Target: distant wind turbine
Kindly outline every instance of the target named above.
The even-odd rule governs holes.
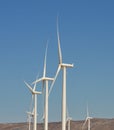
[[[45,86],[45,105],[44,110],[45,108],[44,113],[44,130],[48,130],[48,81],[52,81],[55,79],[47,77],[46,76],[46,65],[47,51],[47,46],[46,48],[44,61],[44,65],[43,78],[42,76],[39,80],[38,78],[35,82],[32,83],[34,84],[42,81],[43,85],[42,87],[43,87],[44,90],[44,84]]]
[[[68,107],[67,110],[67,116],[66,121],[68,124],[68,130],[70,130],[71,126],[71,122],[72,118],[69,116]]]
[[[82,127],[82,130],[84,129],[84,127],[88,121],[88,130],[90,130],[90,120],[93,118],[89,116],[88,104],[87,106],[87,116],[84,123]]]
[[[54,78],[54,80],[51,85],[49,92],[49,96],[52,89],[56,79],[58,75],[60,70],[62,69],[63,71],[63,78],[62,93],[62,130],[66,130],[66,68],[72,68],[73,66],[73,64],[67,64],[63,63],[62,58],[62,54],[60,44],[60,40],[58,26],[58,19],[57,22],[57,31],[58,45],[58,51],[59,63],[58,68],[56,74]]]
[[[34,88],[31,87],[28,83],[24,81],[26,85],[32,94],[33,97],[34,95],[34,130],[37,130],[37,93],[38,95],[42,93],[35,90],[36,88],[36,84],[34,84]]]
[[[28,117],[27,116],[27,120],[29,125],[29,130],[31,130],[31,123],[34,116],[34,112],[26,112]]]

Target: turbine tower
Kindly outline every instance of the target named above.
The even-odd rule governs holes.
[[[52,81],[55,79],[47,77],[46,76],[46,65],[47,51],[47,46],[46,48],[44,61],[44,65],[43,78],[42,76],[39,80],[38,78],[35,82],[32,83],[34,84],[42,81],[43,86],[42,86],[44,90],[44,85],[45,87],[45,103],[44,110],[45,108],[44,113],[44,130],[48,130],[48,81]]]
[[[88,122],[88,130],[90,130],[90,120],[93,118],[89,116],[88,105],[87,106],[87,116],[84,123],[82,127],[82,130],[83,130],[85,125],[86,125],[86,122]]]
[[[35,90],[36,88],[36,84],[34,84],[34,88],[31,87],[28,83],[24,81],[26,85],[32,94],[33,97],[34,95],[34,130],[37,130],[37,93],[38,95],[42,93]]]
[[[62,69],[63,73],[63,77],[62,90],[62,130],[66,130],[66,69],[68,68],[72,68],[73,66],[73,64],[67,64],[63,63],[62,58],[62,54],[60,44],[59,32],[58,27],[58,20],[57,23],[57,31],[58,45],[58,49],[59,63],[58,67],[54,80],[51,85],[49,93],[49,95],[53,87],[55,81],[58,75],[60,70]]]

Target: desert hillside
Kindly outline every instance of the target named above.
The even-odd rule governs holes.
[[[101,119],[93,118],[95,119],[91,119],[91,130],[114,130],[114,119]],[[1,123],[0,126],[0,130],[28,130],[28,123],[4,123],[6,124]],[[84,122],[85,121],[71,121],[71,130],[82,130],[82,126]],[[53,123],[49,123],[49,130],[61,130],[61,122],[51,122]],[[38,128],[36,129],[40,130],[43,130],[43,124],[38,124]],[[84,130],[87,130],[87,126],[86,124]]]

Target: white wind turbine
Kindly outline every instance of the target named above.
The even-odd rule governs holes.
[[[58,44],[58,48],[59,62],[58,68],[53,82],[52,83],[49,91],[49,95],[52,89],[56,79],[58,75],[60,70],[62,69],[63,71],[63,78],[62,93],[62,130],[66,130],[66,68],[72,68],[73,66],[73,64],[67,64],[63,63],[62,58],[62,54],[60,44],[59,32],[58,27],[58,22],[57,25],[57,32]]]
[[[29,130],[31,130],[31,123],[34,116],[34,112],[26,112],[28,117],[27,116],[28,119],[27,120],[29,124]]]
[[[39,80],[38,78],[35,82],[32,83],[34,84],[42,81],[43,86],[42,86],[44,90],[44,85],[45,87],[45,100],[44,113],[44,118],[43,116],[44,120],[44,130],[48,130],[48,81],[52,81],[55,79],[47,77],[46,76],[46,65],[47,51],[47,46],[46,48],[44,61],[44,65],[43,78],[42,76]]]
[[[31,124],[33,119],[34,119],[34,107],[32,106],[33,105],[33,98],[34,98],[32,94],[32,100],[30,104],[30,110],[26,112],[27,113],[27,121],[29,126],[28,126],[29,130],[31,130]],[[31,109],[33,109],[31,113]],[[33,108],[32,108],[33,107]]]
[[[89,116],[88,104],[87,106],[87,116],[84,123],[82,127],[82,130],[84,129],[84,127],[88,121],[88,130],[90,130],[90,120],[93,118]]]
[[[72,118],[69,116],[68,107],[67,110],[67,116],[66,120],[68,124],[68,130],[70,130],[71,126],[71,122]]]
[[[28,83],[24,81],[26,85],[32,94],[33,97],[34,95],[34,130],[37,130],[37,93],[38,95],[42,93],[35,90],[36,88],[36,84],[34,84],[34,88],[31,87]]]

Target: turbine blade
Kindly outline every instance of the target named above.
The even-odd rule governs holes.
[[[88,104],[87,102],[87,117],[89,117],[89,113]]]
[[[67,120],[68,122],[69,117],[68,106],[67,109],[66,114]]]
[[[44,113],[42,117],[41,116],[41,121],[45,120],[44,119]]]
[[[35,91],[36,87],[36,83],[37,85],[36,81],[33,88],[33,91]]]
[[[32,115],[34,115],[34,109],[33,107]]]
[[[45,82],[43,80],[42,85],[42,93],[44,97],[44,88]]]
[[[35,91],[37,82],[36,82],[39,76],[39,72],[38,75],[36,77],[36,81],[34,83],[33,91]]]
[[[33,89],[32,88],[28,83],[24,81],[24,82],[31,92],[32,93],[33,93]]]
[[[49,96],[52,90],[57,77],[61,68],[61,66],[59,65],[55,76],[53,81],[49,90],[49,92],[48,96]]]
[[[44,78],[43,77],[41,78],[36,80],[31,84],[34,84],[42,81]]]
[[[88,119],[87,117],[86,119],[83,125],[82,124],[82,129],[83,129]]]
[[[43,77],[46,77],[46,64],[47,54],[48,42],[47,40],[47,42],[45,53],[44,64],[44,65]]]
[[[59,64],[63,63],[62,62],[62,54],[60,44],[60,38],[59,34],[58,21],[58,17],[57,19],[57,33],[58,45],[58,50],[59,60]]]

